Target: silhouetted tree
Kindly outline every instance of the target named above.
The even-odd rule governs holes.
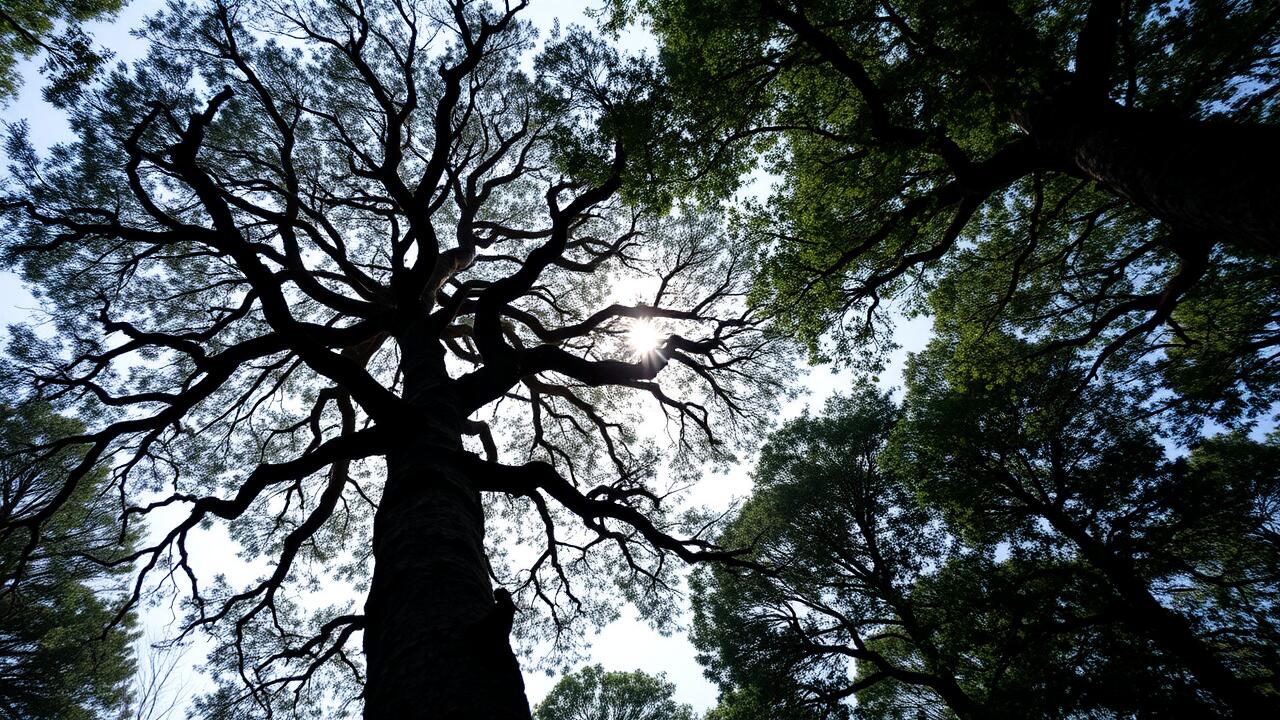
[[[1069,556],[1086,567],[1086,578],[1106,589],[1093,595],[1106,601],[1099,614],[1150,647],[1173,668],[1162,673],[1107,671],[1112,677],[1191,676],[1198,695],[1212,696],[1217,713],[1240,717],[1272,714],[1280,704],[1280,655],[1271,599],[1279,594],[1280,545],[1277,541],[1275,503],[1280,484],[1276,438],[1257,444],[1239,433],[1198,439],[1187,458],[1168,459],[1157,425],[1145,419],[1148,388],[1103,379],[1081,388],[1090,366],[1071,354],[1043,357],[1027,369],[998,381],[966,371],[974,362],[1008,368],[1027,353],[1022,341],[997,334],[980,347],[984,355],[956,360],[955,339],[944,334],[908,364],[904,419],[895,436],[891,456],[913,489],[945,515],[959,534],[982,543],[1021,548],[1033,558]],[[1190,704],[1174,695],[1168,713],[1184,713]],[[1135,695],[1121,686],[1120,698]]]
[[[763,166],[780,179],[769,201],[754,208],[743,228],[763,257],[760,292],[772,298],[778,317],[818,353],[861,354],[884,339],[883,300],[899,298],[909,310],[926,310],[919,292],[941,274],[965,285],[962,311],[979,325],[1011,328],[1053,347],[1097,344],[1099,364],[1123,346],[1168,349],[1205,361],[1192,376],[1179,371],[1180,389],[1211,411],[1231,416],[1275,401],[1276,258],[1280,255],[1280,212],[1275,203],[1280,146],[1277,118],[1280,59],[1280,11],[1274,2],[1188,2],[924,0],[617,0],[619,23],[638,8],[652,20],[672,82],[686,89],[680,110],[705,137],[706,169],[735,168],[763,145]],[[1269,378],[1265,389],[1249,382],[1261,372]],[[842,321],[854,332],[831,333]]]
[[[706,216],[667,212],[674,185],[646,180],[680,176],[687,150],[669,122],[650,66],[620,57],[578,30],[553,38],[529,66],[535,34],[519,17],[525,3],[383,1],[298,3],[265,1],[174,4],[143,28],[150,54],[72,105],[76,139],[38,159],[17,127],[8,144],[12,164],[4,232],[7,253],[46,305],[57,335],[49,341],[19,330],[9,351],[25,392],[81,413],[89,430],[41,449],[81,448],[85,456],[45,510],[19,522],[6,541],[35,546],[49,520],[98,467],[109,465],[121,524],[164,511],[154,539],[131,558],[140,568],[133,599],[158,575],[185,589],[191,629],[222,631],[210,664],[222,684],[197,710],[208,716],[258,716],[317,702],[330,717],[363,705],[365,717],[517,718],[530,715],[508,633],[567,644],[574,621],[612,618],[617,590],[659,615],[677,561],[736,557],[710,543],[701,520],[679,516],[659,477],[660,452],[636,430],[638,407],[666,417],[675,487],[705,463],[719,463],[770,420],[791,360],[746,305],[742,257]],[[269,568],[261,579],[241,588],[199,566],[192,532],[217,524]],[[362,608],[318,592],[343,580],[368,591]]]
[[[607,671],[599,664],[586,666],[575,672],[565,674],[537,707],[534,716],[537,720],[693,720],[695,716],[690,705],[677,703],[673,698],[675,686],[662,675],[655,676],[639,671],[625,672]]]

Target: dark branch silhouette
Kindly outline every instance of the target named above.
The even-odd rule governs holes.
[[[573,625],[607,619],[610,606],[592,593],[601,583],[623,582],[637,598],[669,589],[676,560],[742,562],[706,538],[706,525],[683,528],[659,479],[658,456],[635,431],[638,408],[662,409],[676,473],[727,460],[738,443],[769,422],[790,360],[746,302],[747,267],[710,218],[633,200],[679,158],[682,138],[661,119],[661,89],[643,62],[625,60],[577,30],[546,44],[531,73],[521,64],[534,42],[517,5],[388,1],[297,6],[283,1],[171,8],[146,27],[152,53],[132,70],[120,69],[72,111],[79,139],[43,160],[25,146],[20,127],[12,137],[14,190],[4,201],[8,256],[43,297],[59,334],[49,343],[19,331],[6,370],[7,388],[82,414],[88,430],[28,449],[32,459],[79,447],[84,458],[39,510],[4,524],[6,540],[35,548],[45,524],[94,468],[107,466],[119,501],[120,530],[146,518],[153,538],[128,557],[99,561],[137,568],[130,608],[160,583],[183,593],[189,613],[182,634],[203,628],[220,638],[212,663],[222,684],[203,709],[250,702],[258,716],[310,701],[350,710],[358,692],[367,718],[411,717],[427,706],[440,717],[529,717],[508,629],[570,642]],[[200,566],[199,528],[222,526],[267,568],[241,588]],[[338,579],[362,582],[371,568],[363,607],[308,608],[306,594]],[[486,524],[527,543],[530,561],[506,563],[486,545]],[[657,347],[631,347],[627,339],[638,323],[654,323]],[[22,583],[21,562],[6,577],[7,588]]]

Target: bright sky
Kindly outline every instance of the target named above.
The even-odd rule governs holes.
[[[633,617],[635,612],[624,611],[624,619],[607,627],[592,642],[592,660],[611,670],[663,673],[677,685],[677,699],[702,711],[715,704],[716,692],[694,660],[694,650],[682,634],[663,637]],[[36,70],[39,62],[28,62],[23,68],[27,81],[19,98],[0,113],[0,121],[29,120],[31,140],[39,149],[69,138],[69,129],[64,116],[41,101]],[[115,22],[90,24],[89,29],[101,45],[115,52],[117,60],[131,61],[144,52],[140,42],[128,34],[146,16],[164,4],[159,0],[133,0]],[[809,393],[784,408],[782,419],[798,416],[807,406],[817,410],[829,394],[849,387],[851,376],[824,369],[797,368]],[[751,490],[747,476],[751,458],[725,476],[708,477],[695,489],[695,500],[721,506]],[[557,21],[563,27],[575,23],[593,27],[595,22],[583,14],[584,4],[562,0],[533,0],[525,16],[545,32]],[[0,273],[0,327],[29,319],[37,303],[12,274]],[[906,352],[920,349],[928,337],[929,325],[927,318],[901,322],[896,339],[902,348],[895,353],[888,369],[879,379],[884,386],[898,385]],[[234,548],[228,540],[213,538],[203,547],[206,563],[245,566],[234,558]],[[165,610],[150,612],[145,619],[146,635],[162,638],[173,617]],[[526,679],[530,702],[537,703],[557,679],[532,672]],[[634,51],[652,47],[652,39],[637,31],[624,37],[624,49]],[[195,693],[208,686],[202,682],[189,680],[181,683],[185,694]],[[198,646],[183,659],[193,665],[201,660]],[[183,717],[184,711],[180,708],[171,717]]]

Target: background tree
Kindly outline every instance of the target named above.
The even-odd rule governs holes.
[[[893,454],[920,493],[947,514],[959,532],[988,542],[1022,545],[1039,557],[1068,554],[1083,563],[1111,593],[1109,612],[1126,632],[1151,644],[1161,656],[1193,677],[1196,684],[1234,717],[1267,714],[1280,702],[1276,638],[1270,599],[1278,594],[1273,569],[1280,560],[1272,533],[1277,477],[1273,464],[1274,441],[1259,445],[1238,434],[1203,438],[1186,459],[1168,459],[1156,425],[1144,420],[1146,391],[1107,380],[1080,388],[1089,367],[1070,355],[1044,358],[1024,374],[996,384],[969,371],[969,362],[1008,365],[1027,351],[1006,336],[988,340],[985,356],[958,360],[946,334],[910,364],[907,375],[906,417],[897,434]],[[1237,453],[1241,463],[1225,468],[1222,460]]]
[[[1274,544],[1275,447],[1232,435],[1207,440],[1186,459],[1167,461],[1149,427],[1120,412],[1134,402],[1112,386],[1081,397],[1073,391],[1085,367],[1068,363],[1002,386],[963,380],[943,341],[913,360],[903,414],[873,388],[831,401],[824,416],[793,421],[771,437],[756,468],[756,492],[730,524],[722,543],[752,542],[754,555],[771,572],[704,571],[696,588],[695,640],[714,679],[730,694],[747,690],[766,708],[842,717],[853,694],[858,717],[1245,717],[1266,715],[1278,702],[1273,611],[1278,547]]]
[[[885,307],[927,311],[922,294],[941,276],[958,282],[962,312],[977,328],[1000,328],[1034,337],[1042,346],[1092,345],[1099,363],[1123,347],[1140,356],[1155,348],[1199,362],[1179,365],[1172,386],[1200,410],[1227,421],[1275,402],[1276,258],[1280,250],[1280,217],[1273,204],[1280,133],[1276,126],[1280,17],[1274,2],[1051,2],[870,0],[790,1],[618,0],[619,23],[637,6],[652,20],[672,82],[687,89],[680,109],[713,139],[704,154],[714,168],[733,143],[765,147],[764,167],[781,178],[768,202],[752,209],[742,231],[755,239],[762,260],[760,289],[784,324],[810,344],[814,354],[863,354],[887,343]]]
[[[835,397],[822,418],[802,417],[773,434],[763,450],[754,475],[754,495],[728,525],[726,541],[747,541],[753,549],[753,558],[771,571],[766,574],[716,570],[700,573],[695,584],[694,640],[709,674],[724,690],[727,707],[747,703],[757,711],[743,716],[846,718],[846,700],[858,693],[860,710],[867,689],[897,679],[900,695],[930,698],[922,707],[937,707],[939,694],[968,714],[978,705],[958,684],[957,655],[939,649],[935,625],[917,617],[919,596],[912,587],[928,566],[946,563],[949,546],[935,515],[913,503],[905,487],[880,471],[877,461],[899,414],[888,397],[865,385],[849,397]],[[965,605],[952,601],[946,608],[963,615]],[[853,678],[850,660],[857,662],[857,676]]]
[[[535,720],[692,720],[695,716],[691,706],[673,700],[675,685],[667,681],[664,675],[653,676],[640,671],[626,672],[606,672],[602,665],[587,665],[575,672],[565,674],[537,707],[534,714]]]
[[[186,595],[187,631],[219,632],[210,667],[221,684],[196,710],[209,717],[256,717],[311,707],[331,718],[363,708],[366,717],[529,717],[509,634],[572,651],[573,626],[613,618],[618,588],[652,618],[666,613],[677,560],[736,557],[711,543],[704,519],[677,513],[679,487],[706,463],[724,463],[771,418],[791,360],[785,345],[767,338],[745,300],[742,258],[706,216],[667,212],[675,186],[655,181],[683,174],[684,142],[662,119],[665,100],[648,65],[621,58],[578,30],[553,39],[533,61],[534,36],[516,4],[387,0],[298,4],[266,1],[174,4],[143,29],[150,53],[130,69],[120,68],[71,107],[77,139],[39,159],[17,127],[7,143],[11,165],[4,208],[6,253],[48,307],[54,340],[18,330],[9,349],[28,393],[83,416],[87,431],[39,447],[37,454],[80,448],[84,457],[44,510],[11,527],[5,540],[32,549],[51,518],[98,467],[107,466],[121,527],[162,512],[167,522],[127,562],[139,564],[133,599],[158,580]],[[260,580],[241,587],[203,570],[193,532],[215,523],[266,567]],[[671,449],[669,471],[637,428],[638,402],[663,413]],[[346,602],[331,591],[345,583],[367,596]]]
[[[125,709],[130,702],[129,683],[133,670],[131,614],[108,630],[124,590],[121,574],[89,559],[110,560],[132,549],[130,537],[122,541],[110,510],[110,501],[102,496],[106,475],[95,471],[49,516],[39,545],[26,551],[11,537],[0,543],[0,567],[10,573],[21,560],[24,567],[19,581],[0,592],[0,717],[14,719],[84,720],[112,716]],[[79,458],[73,450],[64,450],[33,465],[17,454],[30,446],[82,431],[80,425],[53,414],[48,406],[34,405],[18,408],[0,405],[0,527],[6,529],[46,509]]]
[[[110,56],[94,50],[90,39],[79,26],[82,22],[111,16],[125,5],[125,0],[13,0],[0,7],[0,105],[16,96],[21,80],[16,71],[16,65],[21,60],[43,52],[45,56],[44,71],[50,73],[52,82],[44,91],[45,98],[59,105],[68,101]],[[53,34],[60,24],[64,25],[61,34]]]

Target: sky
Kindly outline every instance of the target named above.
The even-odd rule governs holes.
[[[623,619],[608,626],[593,639],[590,662],[602,664],[608,670],[628,671],[638,669],[652,674],[663,673],[677,686],[676,699],[702,711],[715,704],[716,692],[695,661],[693,648],[681,632],[664,637],[636,619],[631,608],[623,610]],[[8,123],[26,119],[30,125],[30,138],[39,150],[71,136],[63,114],[41,102],[35,60],[22,66],[27,80],[18,99],[0,111],[0,121]],[[114,52],[117,60],[130,61],[143,54],[145,47],[128,32],[163,4],[158,0],[133,0],[115,21],[91,23],[88,28],[100,45]],[[826,397],[850,386],[852,378],[848,372],[835,373],[829,368],[798,367],[806,393],[785,406],[779,420],[795,417],[808,408],[819,410]],[[744,462],[726,475],[711,476],[701,482],[693,497],[712,505],[724,505],[750,491],[748,474],[751,458],[744,458]],[[591,27],[596,23],[584,14],[584,4],[562,0],[533,0],[525,16],[543,31],[543,38],[557,21],[561,27],[576,23]],[[901,347],[892,355],[887,370],[879,376],[880,385],[888,387],[898,385],[907,352],[920,349],[928,339],[929,319],[900,320],[895,339]],[[0,328],[15,322],[29,321],[38,304],[14,275],[0,272]],[[190,667],[200,661],[203,648],[197,644],[183,657],[184,669],[174,677],[184,696],[208,687],[207,683],[192,677]],[[234,558],[234,545],[223,535],[201,544],[208,564],[244,565]],[[172,623],[172,615],[163,608],[148,612],[143,621],[146,636],[162,638]],[[557,680],[538,673],[528,673],[526,681],[530,702],[536,704]],[[624,35],[621,49],[634,52],[653,48],[653,39],[639,29]],[[183,717],[181,709],[171,717]],[[165,527],[159,520],[152,527]]]

